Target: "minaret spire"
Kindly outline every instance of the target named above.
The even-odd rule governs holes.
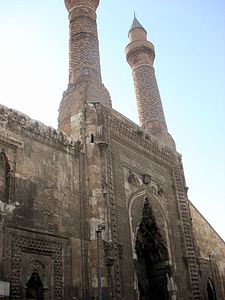
[[[126,57],[128,62],[132,69],[132,73],[134,81],[137,102],[139,115],[140,125],[150,133],[169,145],[172,140],[168,132],[162,104],[153,65],[154,64],[155,52],[154,45],[147,40],[147,32],[145,29],[134,15],[133,22],[128,34],[130,42],[126,48]]]
[[[134,16],[133,23],[132,24],[129,33],[132,29],[136,28],[140,28],[146,32],[147,35],[147,33],[144,28],[141,24],[136,17],[136,13],[134,11]]]

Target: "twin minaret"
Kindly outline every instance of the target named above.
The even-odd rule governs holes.
[[[70,28],[69,32],[70,36],[69,45],[69,82],[67,91],[64,93],[59,109],[58,126],[60,130],[73,137],[78,138],[77,129],[77,123],[79,119],[80,111],[84,108],[84,104],[88,102],[99,102],[108,107],[111,107],[111,99],[108,91],[102,83],[100,65],[99,48],[96,18],[96,11],[99,4],[99,0],[65,0],[65,4],[69,14],[69,24]]]
[[[126,54],[127,61],[131,67],[134,83],[138,108],[140,123],[141,126],[152,134],[155,135],[163,134],[167,132],[167,128],[164,114],[160,96],[157,84],[155,73],[153,66],[155,56],[155,52],[154,45],[147,40],[147,32],[135,17],[134,18],[133,23],[129,32],[128,35],[130,43],[128,45],[125,50]]]
[[[82,107],[85,101],[99,102],[104,105],[111,107],[111,100],[107,90],[102,83],[100,65],[98,37],[96,19],[96,11],[99,4],[99,0],[65,0],[65,4],[69,14],[70,31],[69,54],[69,82],[67,91],[64,93],[59,110],[59,129],[69,135],[73,135],[73,120],[75,116]],[[153,44],[147,40],[147,32],[135,17],[129,33],[129,43],[126,49],[126,57],[128,62],[132,69],[140,122],[141,127],[142,127],[151,134],[159,138],[164,142],[168,143],[172,140],[168,134],[164,113],[153,66],[155,56],[155,52]]]
[[[99,49],[97,29],[96,16],[96,10],[99,4],[99,0],[88,1],[82,0],[66,0],[65,4],[69,14],[70,28],[69,58],[69,85],[73,85],[77,83],[81,77],[85,76],[89,76],[91,79],[95,79],[96,81],[101,82],[101,75],[100,64]]]

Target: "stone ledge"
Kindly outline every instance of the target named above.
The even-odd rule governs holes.
[[[175,151],[173,151],[169,148],[165,146],[160,144],[156,139],[147,133],[145,129],[142,128],[133,122],[116,111],[103,106],[103,109],[105,117],[108,120],[111,130],[124,137],[130,140],[135,144],[140,147],[141,147],[156,157],[169,164],[173,164],[179,154]]]
[[[0,125],[1,129],[0,138],[8,143],[21,148],[23,147],[23,142],[18,140],[13,137],[10,137],[7,133],[8,129],[16,133],[23,133],[34,139],[39,140],[45,143],[52,144],[60,144],[68,148],[79,151],[80,149],[80,141],[75,141],[61,132],[36,120],[31,119],[30,117],[18,111],[14,110],[0,104]]]
[[[10,136],[9,135],[6,131],[2,131],[1,133],[0,131],[0,141],[1,141],[6,144],[8,144],[17,148],[24,148],[24,143],[20,140],[15,139],[14,137]]]

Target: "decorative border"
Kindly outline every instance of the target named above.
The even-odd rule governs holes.
[[[49,256],[53,259],[54,281],[54,300],[62,300],[63,298],[63,252],[63,246],[59,244],[52,242],[43,241],[39,240],[16,236],[17,237],[12,237],[12,250],[11,273],[11,300],[21,300],[21,264],[22,252],[27,251],[25,252],[30,252],[39,253],[43,255]]]
[[[23,142],[12,137],[7,134],[7,133],[3,131],[1,132],[0,133],[0,141],[11,146],[18,148],[24,148],[24,144]]]
[[[175,187],[178,206],[181,221],[183,232],[184,241],[186,256],[183,256],[184,262],[189,269],[189,273],[192,292],[192,299],[201,299],[200,282],[199,274],[198,269],[198,264],[195,253],[195,244],[194,244],[192,228],[190,211],[187,196],[185,189],[185,183],[181,158],[178,157],[178,161],[174,164],[174,168],[173,172]]]
[[[107,147],[106,148],[107,175],[108,191],[109,202],[110,212],[111,225],[112,235],[112,250],[113,256],[114,282],[114,286],[113,284],[114,290],[112,296],[112,300],[118,300],[122,299],[121,294],[121,283],[120,266],[121,250],[118,241],[118,235],[117,231],[118,227],[117,224],[116,209],[116,205],[114,193],[113,173],[112,156],[111,141],[110,132],[110,128],[108,125],[108,121],[109,120],[105,119],[106,122],[104,130],[104,139],[105,137]]]
[[[113,132],[122,137],[123,140],[126,139],[129,141],[132,141],[132,145],[134,143],[138,146],[142,148],[154,157],[155,160],[162,162],[167,165],[172,165],[175,159],[175,151],[173,151],[167,147],[161,145],[153,138],[142,128],[117,112],[113,110],[110,110],[104,106],[103,108],[104,116],[107,121],[109,128]]]
[[[1,131],[4,133],[7,129],[11,130],[14,132],[18,133],[24,132],[27,136],[32,138],[40,142],[50,145],[57,148],[60,144],[64,146],[64,151],[73,153],[81,150],[81,146],[79,141],[74,141],[71,137],[67,136],[62,132],[58,131],[51,127],[45,125],[39,121],[34,120],[22,113],[15,110],[10,109],[0,104],[0,127],[2,127]],[[15,144],[14,139],[10,139],[10,141],[8,136],[8,141],[13,145],[18,146],[22,149],[22,145]]]

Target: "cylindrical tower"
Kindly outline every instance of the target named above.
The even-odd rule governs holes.
[[[99,0],[65,0],[65,4],[69,14],[69,29],[70,33],[69,48],[69,82],[67,91],[63,94],[63,98],[60,104],[58,121],[59,125],[59,129],[72,136],[78,138],[76,130],[72,123],[76,123],[76,127],[79,117],[79,112],[82,108],[85,101],[99,102],[111,108],[111,101],[109,93],[102,83],[100,64],[99,47],[96,18],[96,11],[99,4]]]
[[[153,65],[155,56],[155,52],[154,45],[147,40],[147,32],[135,17],[134,18],[133,23],[129,32],[128,35],[130,42],[125,50],[127,60],[132,70],[139,116],[140,124],[146,130],[153,135],[158,137],[167,142],[172,139],[168,135],[166,122],[157,82]]]
[[[100,60],[99,55],[99,47],[97,31],[96,14],[96,10],[99,4],[99,0],[65,0],[65,4],[69,14],[70,37],[69,44],[69,84],[75,84],[79,80],[82,75],[88,75],[101,82]]]

